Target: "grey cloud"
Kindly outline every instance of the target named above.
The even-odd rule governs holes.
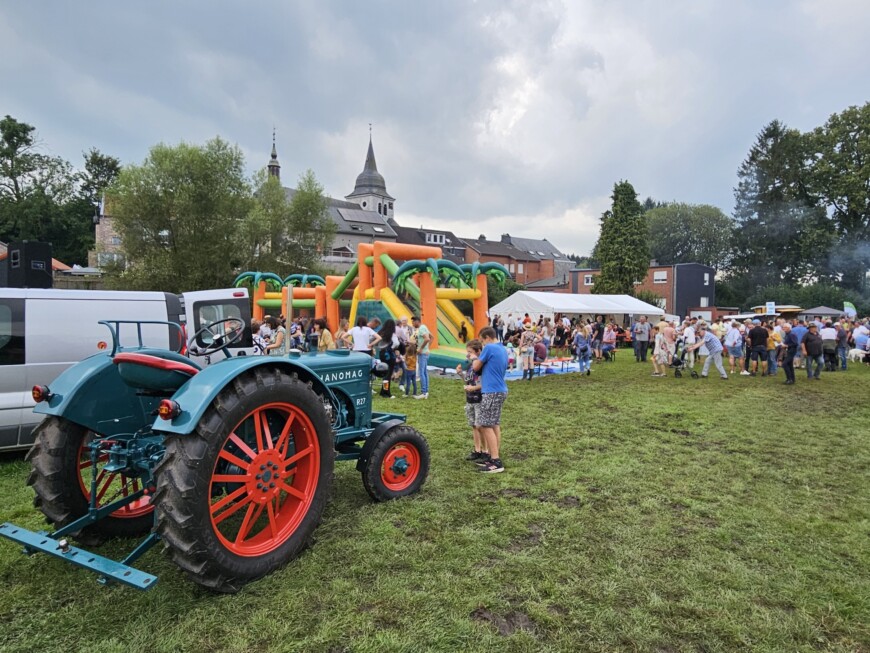
[[[155,142],[201,141],[217,134],[242,146],[252,170],[267,162],[272,125],[277,126],[280,158],[286,182],[311,167],[334,197],[349,192],[364,160],[368,122],[373,122],[377,161],[397,202],[397,216],[437,224],[479,224],[496,238],[501,224],[521,232],[526,225],[571,251],[587,252],[597,234],[597,219],[616,180],[628,178],[642,196],[715,204],[729,212],[736,170],[758,130],[773,117],[804,130],[822,123],[830,113],[867,100],[864,66],[870,47],[859,26],[867,24],[870,8],[859,0],[750,2],[679,1],[539,2],[484,0],[477,2],[276,2],[245,5],[223,1],[124,3],[103,1],[84,4],[5,3],[0,9],[0,111],[35,124],[46,146],[78,164],[80,151],[94,145],[129,162],[140,161]]]

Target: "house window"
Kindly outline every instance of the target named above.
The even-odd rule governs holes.
[[[376,233],[385,233],[385,232],[384,228],[378,226],[374,226],[373,229]]]
[[[365,208],[367,206],[367,202],[365,201],[362,202],[362,207]]]
[[[350,225],[351,230],[356,231],[363,231],[363,229],[361,226],[357,225]]]
[[[667,283],[667,271],[655,271],[653,277],[653,283],[660,284]]]
[[[393,202],[389,202],[389,209],[392,210],[393,208]]]
[[[510,273],[513,274],[515,273],[515,265],[513,264],[509,264],[508,268]]]
[[[111,239],[111,245],[114,246],[120,246],[121,244],[121,238],[117,236],[112,236]]]
[[[709,273],[704,273],[704,285],[709,287],[710,277]]]
[[[444,244],[445,240],[445,236],[442,234],[436,234],[426,233],[426,240],[427,244],[434,244],[439,245]]]
[[[379,214],[381,213],[382,209],[382,204],[380,203],[378,203],[378,208],[377,210]]]
[[[590,274],[586,274],[585,276],[584,274],[584,285],[586,286],[590,286],[594,284],[594,275]]]
[[[524,265],[521,263],[518,264],[517,273],[519,274],[523,274],[524,272]]]
[[[704,308],[709,306],[709,297],[701,297],[700,300],[700,307]]]
[[[661,298],[656,301],[656,302],[659,308],[663,310],[667,310],[667,301],[665,298]]]

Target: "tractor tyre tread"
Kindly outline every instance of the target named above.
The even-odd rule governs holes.
[[[51,416],[44,419],[34,430],[34,443],[24,459],[32,464],[27,483],[35,492],[33,505],[44,514],[47,523],[58,529],[87,514],[88,501],[81,489],[78,479],[78,453],[81,442],[87,434],[86,428],[59,417]],[[140,517],[127,519],[107,517],[69,535],[82,544],[93,546],[113,537],[135,537],[147,532],[153,527],[153,517],[150,513]]]
[[[196,583],[216,593],[236,593],[245,585],[277,569],[296,557],[310,544],[314,532],[321,520],[330,491],[334,459],[332,431],[324,409],[321,414],[309,415],[316,428],[322,449],[326,447],[322,460],[328,461],[328,465],[322,465],[317,492],[302,526],[290,536],[281,549],[259,557],[243,558],[225,550],[214,535],[208,511],[199,508],[208,492],[215,459],[227,436],[227,431],[235,426],[228,423],[246,411],[251,400],[258,392],[274,392],[274,386],[292,388],[292,392],[311,392],[298,378],[276,368],[265,367],[241,374],[231,381],[216,397],[191,434],[166,437],[166,453],[155,471],[157,488],[154,497],[156,509],[156,530],[164,542],[164,552]],[[313,404],[315,410],[320,403],[319,398]]]

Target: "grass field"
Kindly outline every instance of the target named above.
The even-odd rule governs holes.
[[[458,382],[434,379],[430,401],[377,401],[380,409],[401,410],[428,437],[433,454],[430,478],[419,496],[387,504],[371,503],[351,462],[337,464],[336,491],[313,547],[286,568],[232,596],[212,596],[193,585],[155,548],[139,564],[161,577],[152,592],[98,586],[93,575],[44,557],[25,558],[11,542],[0,540],[0,650],[32,653],[44,651],[569,651],[870,651],[870,369],[858,369],[787,387],[782,378],[651,379],[649,369],[624,356],[616,363],[596,366],[591,377],[551,376],[512,384],[504,418],[504,475],[479,475],[462,458],[471,447]],[[42,529],[41,516],[32,509],[23,455],[0,459],[0,520]],[[123,547],[113,542],[100,550],[120,552]]]

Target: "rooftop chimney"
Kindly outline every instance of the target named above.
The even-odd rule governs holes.
[[[505,244],[511,245],[512,244],[511,240],[511,236],[508,234],[502,234],[501,237],[501,242]]]

